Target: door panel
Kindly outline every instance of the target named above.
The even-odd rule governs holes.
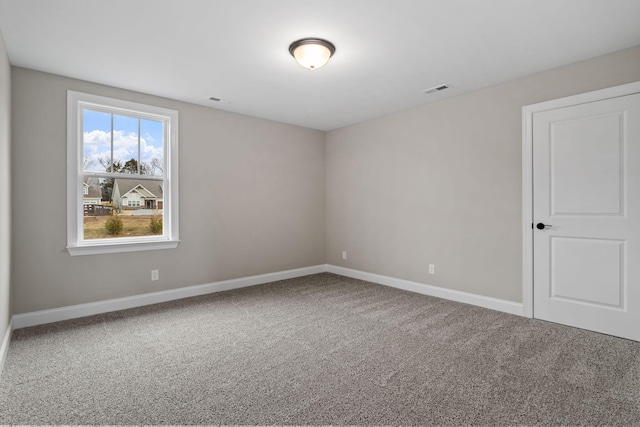
[[[601,239],[583,239],[560,237],[551,237],[550,298],[575,302],[589,303],[606,307],[623,308],[624,300],[624,282],[622,273],[624,269],[624,241]]]
[[[640,341],[640,93],[584,104],[535,113],[533,117],[533,168],[534,222],[548,225],[543,229],[534,228],[534,317]]]
[[[621,214],[623,174],[622,160],[624,156],[623,144],[624,122],[621,111],[612,114],[582,118],[575,120],[565,120],[551,123],[550,171],[551,209],[552,215],[566,214],[573,215],[608,214]]]

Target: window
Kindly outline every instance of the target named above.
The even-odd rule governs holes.
[[[178,243],[178,208],[177,139],[178,111],[72,91],[68,91],[68,107],[67,248],[71,255],[80,255],[158,249],[175,248]],[[85,209],[84,204],[100,205],[95,209]]]

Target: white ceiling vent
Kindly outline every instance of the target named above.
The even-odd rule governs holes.
[[[214,102],[218,102],[226,104],[230,104],[231,102],[227,100],[215,97],[210,97],[209,100]]]
[[[423,90],[422,93],[429,94],[430,94],[447,89],[450,87],[446,84],[442,84],[428,89]]]

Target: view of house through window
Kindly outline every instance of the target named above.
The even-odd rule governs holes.
[[[164,189],[164,122],[134,116],[85,108],[82,111],[83,193],[84,240],[124,237],[163,235]]]

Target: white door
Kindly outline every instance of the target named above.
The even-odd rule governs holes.
[[[541,319],[640,341],[640,93],[551,110],[533,113],[533,230],[534,317]]]

